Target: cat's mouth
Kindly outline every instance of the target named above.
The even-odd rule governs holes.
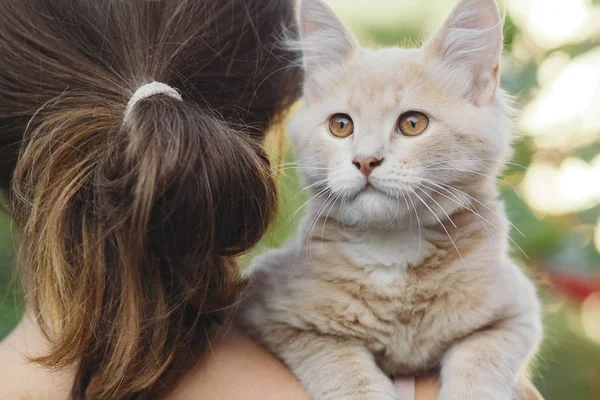
[[[380,194],[385,195],[386,193],[377,187],[369,181],[367,181],[362,189],[357,193],[357,197],[361,195],[362,194]]]
[[[358,189],[354,197],[357,198],[364,195],[367,196],[382,196],[388,198],[394,198],[394,191],[389,189],[384,185],[379,184],[371,182],[371,180],[367,180],[364,184],[361,189]]]

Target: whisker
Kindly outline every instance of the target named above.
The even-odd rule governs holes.
[[[417,220],[417,223],[419,235],[419,241],[417,253],[417,260],[419,257],[422,245],[422,229],[420,220],[418,215],[418,211],[415,204],[410,196],[406,196],[412,205],[414,210],[415,216]],[[410,187],[405,185],[402,186],[406,189],[410,189]]]
[[[313,235],[312,235],[318,221],[328,205],[330,200],[332,196],[335,196],[331,190],[329,195],[325,201],[321,206],[318,211],[313,221],[310,225],[306,233],[306,237],[308,241],[307,246],[308,258],[312,260],[312,241]]]
[[[428,187],[429,189],[438,194],[453,202],[469,211],[477,218],[481,225],[486,231],[486,235],[488,239],[488,245],[490,249],[492,248],[491,239],[491,234],[484,221],[484,219],[478,212],[462,202],[460,200],[457,196],[446,188],[440,187],[440,188],[448,193],[456,199],[453,199],[440,192],[434,188]],[[427,187],[427,181],[422,183]],[[491,225],[495,226],[494,224]]]
[[[493,178],[493,179],[501,184],[507,185],[515,191],[515,193],[519,193],[516,187],[505,180],[497,178],[497,177],[479,172],[467,169],[459,168],[427,168],[424,170],[429,171],[438,171],[447,170],[454,171],[471,173],[480,176],[488,178]]]
[[[347,198],[346,196],[342,196],[342,200],[339,214],[343,214],[344,205],[345,205]],[[342,219],[341,223],[345,233],[347,234],[347,231],[345,222]],[[338,223],[340,223],[339,219],[338,218]]]
[[[483,203],[472,196],[461,190],[451,185],[445,184],[441,182],[433,181],[435,180],[421,178],[423,181],[427,180],[433,183],[445,186],[450,188],[465,196],[466,196],[480,205],[493,214],[499,218],[505,218],[504,216],[500,215],[489,207]],[[523,237],[527,237],[519,228],[515,226],[512,222],[508,221],[509,225],[522,235]]]
[[[457,228],[456,224],[454,222],[440,204],[424,190],[417,186],[418,191],[419,190],[425,195],[433,201],[444,214],[453,226],[455,228]]]
[[[309,224],[308,223],[305,230],[302,234],[300,245],[296,254],[296,256],[299,256],[301,249],[305,247],[305,241],[307,237],[308,232],[310,231],[310,227],[312,226],[313,220],[311,220]],[[320,194],[330,190],[329,188],[325,188],[325,189],[318,193]],[[316,214],[318,218],[320,209],[324,206],[322,204]],[[305,204],[316,196],[316,195],[310,198]],[[309,254],[308,247],[306,250],[308,255]]]
[[[328,190],[330,190],[328,186],[312,196],[307,200],[299,207],[297,209],[287,220],[287,222],[288,222],[292,221],[295,217],[309,202],[325,193]]]
[[[405,203],[406,203],[407,209],[409,212],[409,225],[411,233],[412,233],[412,212],[409,211],[412,211],[409,206],[407,198],[407,195],[399,190],[398,189],[398,193],[401,194],[404,199]]]
[[[499,227],[490,221],[475,210],[470,208],[463,204],[463,206],[468,210],[475,214],[479,219],[486,222],[500,232],[502,231]],[[509,234],[503,235],[528,259],[530,258],[523,249],[517,244],[515,240],[511,238]],[[452,189],[458,191],[476,201],[487,209],[495,215],[500,218],[500,216],[488,207],[483,204],[465,193],[456,188],[455,188],[450,185],[446,185]],[[431,181],[430,183],[435,185],[448,192],[448,193],[452,193],[449,190],[436,184],[435,182]],[[524,236],[524,234],[517,229],[511,222],[507,220],[507,222]],[[462,204],[462,203],[457,202],[457,204]]]
[[[399,213],[399,205],[398,207],[397,205],[395,214],[391,221],[385,226],[388,226],[393,225],[397,218]],[[398,203],[400,202],[399,198],[396,198],[396,199]],[[387,216],[387,213],[386,214]]]
[[[432,214],[436,219],[439,223],[442,228],[446,233],[451,242],[458,254],[462,261],[464,262],[464,260],[459,250],[451,236],[446,228],[439,218],[435,213],[426,203],[416,192],[415,190],[409,187],[409,188],[421,202]]]
[[[454,162],[475,161],[497,161],[500,159],[486,158],[475,158],[473,159],[458,159],[442,161],[437,162],[429,164],[422,166],[423,168],[428,167],[434,165],[445,164]],[[518,167],[523,169],[527,169],[527,167],[523,166],[523,165],[512,162],[505,162],[502,164]]]
[[[305,187],[296,194],[292,199],[294,199],[301,194],[307,190],[308,190],[316,186],[319,186],[325,184],[329,181],[329,180],[328,176],[327,178],[321,179]]]
[[[322,225],[321,236],[321,241],[323,244],[324,231],[328,217],[329,217],[329,215],[333,209],[337,200],[341,197],[341,194],[337,194],[333,199],[331,202],[331,205],[325,217],[324,221]]]
[[[318,170],[317,168],[313,167],[289,166],[291,167],[288,167],[276,170],[271,169],[271,175],[270,173],[269,177],[275,176],[273,175],[279,174],[285,171],[292,170]],[[317,176],[319,175],[323,176],[327,174],[323,173],[320,173],[322,174],[316,174]]]

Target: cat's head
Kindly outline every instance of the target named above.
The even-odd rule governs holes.
[[[361,48],[353,36],[322,0],[302,0],[299,12],[300,34],[305,72],[304,94],[305,106],[290,123],[290,136],[298,158],[299,170],[312,190],[312,206],[348,225],[367,227],[404,223],[417,212],[423,223],[432,223],[469,200],[469,194],[486,187],[493,190],[496,175],[511,153],[511,110],[504,92],[498,88],[500,58],[502,50],[502,22],[494,0],[461,0],[436,34],[419,49],[387,48],[374,51]]]

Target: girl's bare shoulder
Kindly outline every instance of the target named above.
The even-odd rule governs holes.
[[[250,400],[268,400],[273,399],[308,400],[299,383],[283,364],[251,340],[232,328],[222,339],[212,341],[212,349],[181,381],[166,400],[186,400],[199,398],[233,400],[239,399]],[[34,321],[26,315],[19,325],[0,345],[0,399],[29,400],[64,400],[68,398],[73,379],[73,371],[53,372],[30,362],[26,356],[43,354],[48,348]]]
[[[25,315],[11,334],[0,343],[0,394],[0,399],[29,400],[63,400],[68,399],[73,380],[73,374],[71,370],[57,371],[51,371],[31,362],[29,357],[42,355],[47,352],[48,347],[35,322],[30,316]]]
[[[262,400],[278,400],[283,398],[291,400],[309,400],[300,384],[284,365],[273,356],[257,344],[233,328],[222,339],[213,341],[211,350],[202,363],[198,363],[187,375],[166,400],[186,400],[192,398]]]

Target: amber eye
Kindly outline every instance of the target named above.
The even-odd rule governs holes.
[[[340,113],[332,116],[329,121],[329,129],[331,133],[335,136],[340,138],[344,138],[350,136],[353,132],[354,127],[352,119],[349,115]]]
[[[406,136],[416,136],[422,134],[427,128],[429,124],[429,120],[427,116],[422,113],[414,111],[410,111],[401,115],[398,124],[397,130],[402,134]]]

